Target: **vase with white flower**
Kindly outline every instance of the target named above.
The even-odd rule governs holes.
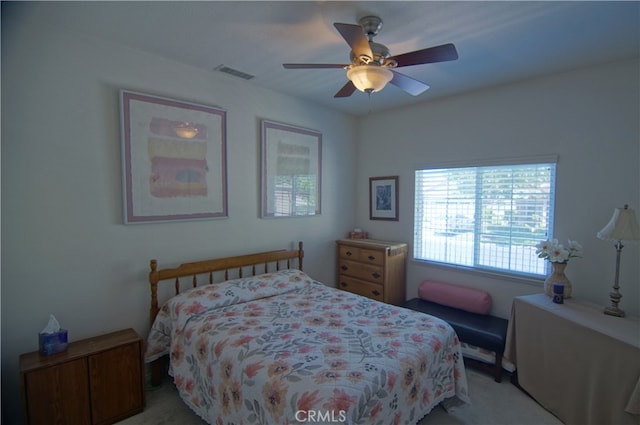
[[[571,258],[580,258],[583,254],[583,248],[579,243],[573,240],[569,240],[566,247],[556,239],[539,242],[536,246],[536,253],[538,257],[548,260],[552,266],[552,272],[545,281],[544,288],[545,292],[548,296],[553,297],[553,285],[556,283],[564,285],[564,298],[570,298],[572,291],[571,283],[565,274],[565,269],[568,263]]]

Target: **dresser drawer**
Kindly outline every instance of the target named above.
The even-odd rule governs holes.
[[[379,301],[383,301],[384,299],[383,286],[379,284],[375,284],[358,280],[344,275],[340,275],[338,284],[340,289],[341,289]]]
[[[349,276],[365,280],[370,282],[382,284],[384,281],[384,268],[380,266],[342,259],[339,260],[338,269],[339,273]]]
[[[385,261],[385,256],[386,254],[384,250],[377,250],[347,246],[339,246],[339,254],[340,258],[363,262],[369,264],[373,264],[383,266]]]

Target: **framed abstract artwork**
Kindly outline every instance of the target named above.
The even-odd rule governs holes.
[[[262,120],[261,125],[261,217],[288,217],[311,216],[319,215],[321,211],[321,164],[322,134],[316,131],[266,120]]]
[[[226,111],[210,106],[128,91],[120,90],[123,185],[123,215],[125,224],[220,218],[227,217]]]
[[[398,208],[398,176],[388,176],[386,177],[373,177],[369,179],[370,209],[370,220],[382,220],[399,221]]]

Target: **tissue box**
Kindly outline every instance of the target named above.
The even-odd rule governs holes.
[[[39,349],[40,353],[46,356],[58,353],[66,350],[67,348],[68,340],[67,329],[60,329],[60,331],[52,333],[39,333]]]

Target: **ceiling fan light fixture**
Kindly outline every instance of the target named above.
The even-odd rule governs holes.
[[[374,65],[360,65],[351,67],[347,72],[347,77],[355,86],[359,91],[367,93],[380,92],[393,77],[392,71],[385,67]]]
[[[198,128],[188,122],[184,122],[177,125],[174,129],[175,134],[181,138],[192,139],[197,136],[198,132]]]

